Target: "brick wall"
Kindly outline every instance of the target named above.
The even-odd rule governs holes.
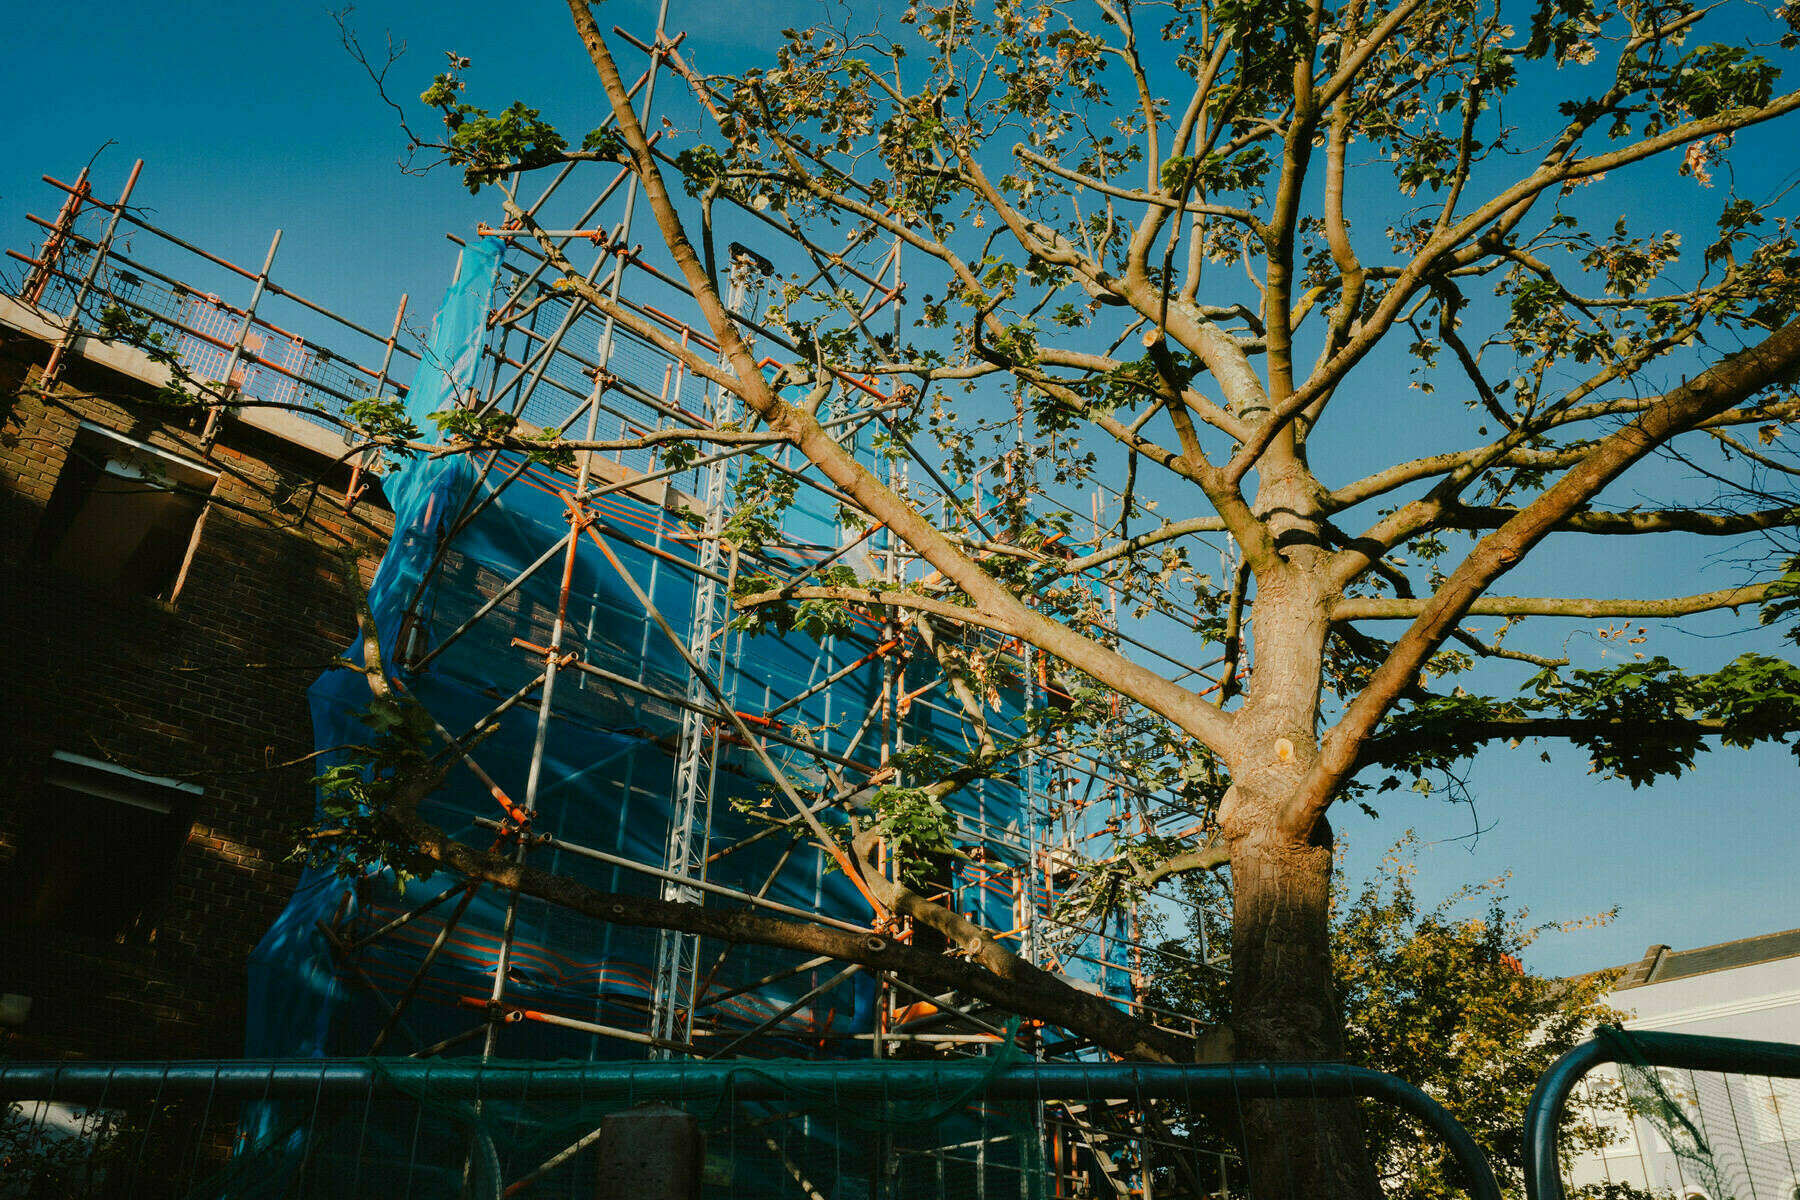
[[[113,1058],[232,1056],[242,1052],[246,957],[286,901],[298,874],[286,861],[293,826],[311,816],[310,764],[279,766],[313,750],[305,690],[355,629],[336,548],[345,537],[358,546],[365,583],[371,576],[393,521],[376,487],[347,515],[341,504],[349,473],[311,450],[232,421],[208,453],[199,446],[204,414],[193,420],[141,403],[147,393],[131,379],[75,359],[67,364],[52,402],[19,393],[49,356],[42,341],[0,329],[0,692],[6,708],[0,746],[0,879],[10,870],[53,751],[64,751],[152,775],[181,777],[203,786],[149,945],[130,945],[48,929],[0,928],[0,991],[30,995],[34,1009],[2,1051],[14,1057],[74,1055]],[[221,474],[179,592],[172,604],[98,585],[33,561],[33,537],[83,419],[208,466]]]

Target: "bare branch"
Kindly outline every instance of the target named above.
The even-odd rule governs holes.
[[[1466,616],[1555,616],[1581,618],[1671,618],[1720,609],[1736,609],[1747,604],[1756,604],[1779,594],[1775,583],[1761,583],[1681,597],[1662,599],[1620,599],[1490,596],[1474,600],[1465,611]],[[1414,620],[1430,610],[1436,598],[1412,599],[1380,597],[1351,597],[1340,600],[1331,611],[1333,621],[1390,620]]]
[[[1629,467],[1678,434],[1728,410],[1800,367],[1800,322],[1791,322],[1756,346],[1724,360],[1665,395],[1644,414],[1603,440],[1534,502],[1485,539],[1418,610],[1412,624],[1326,737],[1304,780],[1283,807],[1282,826],[1292,836],[1304,836],[1332,800],[1339,783],[1354,769],[1360,746],[1416,676],[1418,670],[1490,585]]]
[[[1246,209],[1194,201],[1182,201],[1159,192],[1146,192],[1121,187],[1069,169],[1056,160],[1034,152],[1021,143],[1013,146],[1013,153],[1021,159],[1086,188],[1117,198],[1189,213],[1221,217],[1242,223],[1260,237],[1266,228],[1253,212]]]
[[[1686,123],[1605,154],[1546,163],[1530,176],[1509,187],[1428,242],[1398,276],[1389,291],[1355,337],[1277,407],[1223,469],[1225,479],[1234,484],[1249,472],[1290,421],[1372,350],[1401,315],[1417,287],[1446,261],[1467,266],[1457,249],[1492,222],[1521,220],[1524,210],[1540,193],[1573,181],[1598,176],[1686,144],[1740,130],[1800,110],[1800,91],[1795,91],[1757,109],[1733,109],[1705,119]],[[1479,243],[1466,254],[1468,261],[1487,250]]]
[[[1636,510],[1617,512],[1591,510],[1572,514],[1557,526],[1558,531],[1606,535],[1626,535],[1679,532],[1718,536],[1728,536],[1800,524],[1800,508],[1776,508],[1742,513],[1718,513],[1694,509]],[[1435,523],[1438,528],[1498,529],[1522,510],[1515,508],[1493,507],[1456,507]]]

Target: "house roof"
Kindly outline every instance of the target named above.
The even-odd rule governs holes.
[[[1792,957],[1800,956],[1800,928],[1686,950],[1677,951],[1664,944],[1651,945],[1637,963],[1627,965],[1615,991]]]

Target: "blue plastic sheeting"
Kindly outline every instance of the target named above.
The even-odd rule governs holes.
[[[543,672],[544,658],[515,644],[550,645],[565,557],[560,552],[422,671],[399,671],[391,658],[405,646],[416,662],[568,532],[568,477],[534,465],[444,545],[458,519],[519,465],[503,455],[487,471],[461,455],[410,461],[386,480],[397,527],[368,594],[389,670],[447,729],[460,734]],[[345,912],[366,933],[456,885],[443,875],[398,889],[389,872],[347,883],[326,869],[311,870],[252,958],[249,1053],[260,1056],[366,1054],[392,1000],[409,985],[457,899],[358,951],[356,965],[334,962],[317,924]],[[533,831],[654,867],[664,864],[682,710],[655,697],[568,669],[557,678]],[[615,1027],[646,1030],[659,933],[609,925],[526,898],[517,902],[505,993],[508,1005]],[[585,533],[573,566],[563,652],[669,696],[686,696],[689,675],[680,655]],[[509,898],[484,887],[444,946],[389,1049],[405,1053],[480,1025],[499,963]],[[870,919],[869,905],[812,841],[779,832],[711,864],[710,881],[853,922]],[[731,639],[722,685],[737,710],[760,714],[871,652],[881,629],[868,622],[847,637]],[[431,357],[412,393],[417,419],[471,387],[499,249],[486,242],[470,249],[434,325]],[[758,761],[723,729],[716,750],[709,821],[716,850],[790,815]],[[871,1028],[873,987],[856,975],[788,1017],[777,1053],[852,1053],[839,1038]],[[879,700],[880,664],[871,663],[781,716],[828,750],[843,754]],[[995,930],[1016,928],[1018,850],[988,842],[989,864],[959,864],[951,880],[960,909]],[[608,537],[607,545],[684,641],[692,619],[695,575],[642,548]],[[641,1046],[529,1020],[503,1026],[501,1052],[511,1058],[641,1058]],[[507,713],[475,753],[482,767],[522,806],[538,718],[536,694]],[[350,671],[328,672],[310,689],[317,747],[323,750],[367,740],[359,714],[370,698],[365,679]],[[602,528],[692,563],[695,550],[672,513],[615,493],[590,504]],[[420,813],[460,839],[486,845],[493,837],[474,820],[504,815],[484,784],[459,766]],[[1014,784],[989,779],[949,801],[970,830],[1022,843],[1023,798]],[[769,976],[806,958],[796,952],[701,943],[700,970],[716,993]],[[725,1001],[709,1010],[733,1028],[752,1028],[837,971],[830,964]],[[603,891],[659,895],[658,879],[558,849],[540,848],[530,862]],[[836,543],[835,503],[803,488],[784,526],[789,542]],[[915,703],[903,720],[907,743],[963,744],[954,718]],[[804,791],[836,790],[815,759],[770,741],[768,753]],[[922,648],[905,663],[904,690],[915,691],[935,678],[936,666]],[[880,728],[869,729],[853,757],[872,764]],[[1021,696],[1004,692],[998,720],[1017,715]],[[1102,968],[1071,963],[1071,974],[1094,980]],[[848,783],[867,775],[837,768]]]
[[[246,1054],[319,1056],[329,1053],[331,1018],[348,997],[318,923],[336,918],[345,888],[333,869],[319,868],[306,871],[292,901],[249,956]],[[484,239],[466,252],[458,279],[449,286],[433,325],[428,351],[408,395],[407,414],[418,426],[472,385],[491,291],[498,268],[500,248]],[[389,601],[417,587],[436,527],[431,513],[440,514],[458,476],[469,474],[468,464],[458,457],[393,473],[383,482],[396,511],[412,515],[403,528],[398,524],[370,597]],[[367,696],[346,695],[344,672],[324,675],[308,692],[317,749],[361,740],[362,725],[344,720]],[[384,603],[378,623],[388,648],[397,624],[396,604]],[[360,659],[359,647],[348,652]]]
[[[458,277],[450,286],[434,320],[431,336],[416,380],[407,397],[407,415],[422,428],[426,428],[429,415],[451,405],[473,385],[486,330],[485,320],[503,249],[499,239],[481,238],[462,252]]]

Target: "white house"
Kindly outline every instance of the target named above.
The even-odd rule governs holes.
[[[1619,1184],[1684,1200],[1800,1200],[1800,1081],[1665,1070],[1659,1071],[1665,1092],[1681,1106],[1690,1128],[1676,1127],[1668,1137],[1641,1116],[1628,1119],[1622,1112],[1574,1114],[1571,1119],[1595,1122],[1613,1135],[1604,1153],[1583,1154],[1573,1163],[1569,1182],[1577,1188]],[[1627,967],[1609,1002],[1632,1015],[1625,1028],[1800,1044],[1800,928],[1684,951],[1653,944],[1638,963]],[[1618,1084],[1618,1070],[1607,1066],[1590,1074],[1586,1092],[1591,1098]],[[1694,1153],[1696,1142],[1711,1153]]]

